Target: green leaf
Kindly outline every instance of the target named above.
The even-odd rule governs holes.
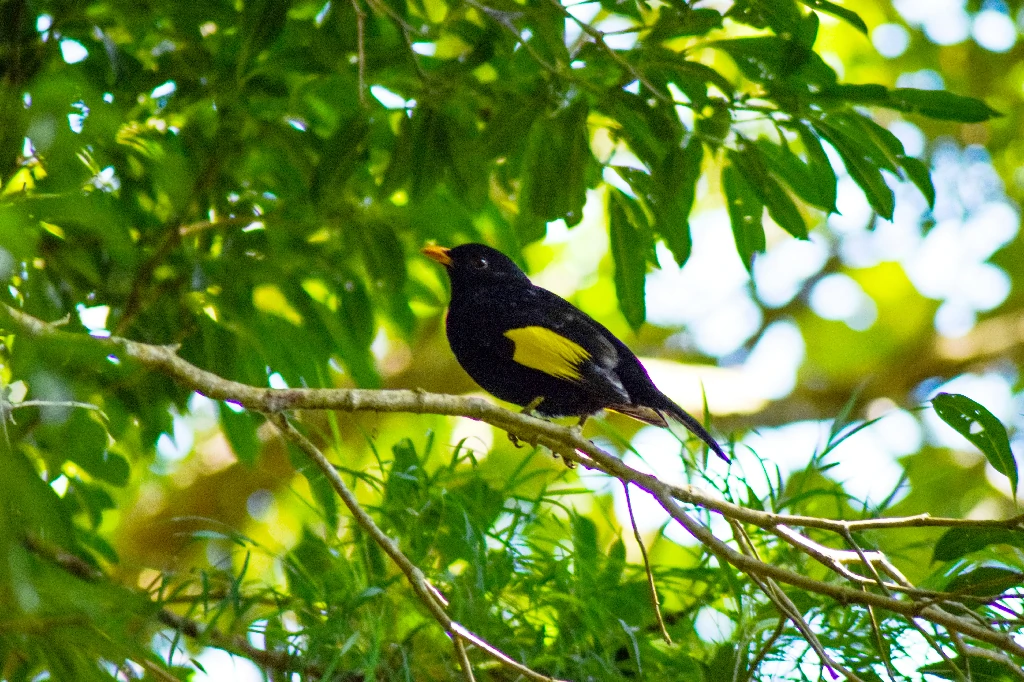
[[[891,220],[894,212],[895,200],[893,192],[889,187],[881,173],[879,160],[887,159],[885,153],[867,136],[862,134],[858,136],[840,126],[833,125],[824,121],[815,121],[813,125],[823,138],[829,141],[839,154],[851,177],[860,186],[872,208],[886,220]]]
[[[242,57],[238,63],[239,69],[247,66],[249,61],[255,58],[275,40],[281,33],[286,23],[288,11],[291,4],[290,0],[246,0],[242,16],[242,32],[243,40]]]
[[[730,132],[732,121],[730,108],[726,102],[716,99],[709,101],[711,111],[707,112],[707,106],[695,120],[695,134],[699,137],[713,149],[719,148]]]
[[[1024,548],[1024,532],[1007,528],[983,528],[955,527],[946,531],[937,541],[933,550],[933,561],[952,561],[991,545],[1001,544]]]
[[[943,586],[943,591],[969,595],[990,597],[998,595],[1011,588],[1024,584],[1024,573],[996,566],[981,566],[955,576]]]
[[[693,9],[688,6],[665,5],[660,9],[658,20],[649,34],[648,40],[660,42],[679,37],[705,35],[713,29],[722,27],[723,16],[717,10],[705,8]]]
[[[740,150],[731,154],[730,158],[744,176],[749,186],[753,188],[775,222],[792,235],[801,239],[807,239],[807,230],[806,225],[795,204],[788,194],[775,179],[768,175],[767,167],[764,160],[760,154],[759,147],[745,142]]]
[[[652,209],[655,219],[654,229],[664,240],[680,268],[690,256],[692,243],[688,219],[693,205],[704,154],[703,144],[697,136],[693,136],[685,147],[671,149],[662,164],[652,172]]]
[[[774,221],[787,232],[798,239],[808,239],[808,233],[806,224],[796,205],[790,196],[775,179],[769,176],[764,176],[761,188],[764,202],[769,214]]]
[[[934,208],[936,196],[934,185],[932,181],[930,168],[924,163],[916,158],[904,155],[898,158],[898,162],[905,175],[921,192],[928,203],[929,208]]]
[[[770,88],[810,94],[827,90],[836,86],[837,74],[817,53],[794,41],[774,36],[764,36],[713,42],[713,46],[726,51],[735,62],[744,76],[755,82],[764,84]]]
[[[982,451],[990,463],[996,470],[1009,478],[1014,496],[1016,496],[1018,484],[1018,474],[1017,465],[1010,446],[1006,430],[1002,423],[984,407],[966,396],[958,394],[939,393],[932,400],[932,405],[940,418]]]
[[[545,222],[562,219],[570,226],[578,224],[582,218],[587,189],[596,164],[590,149],[587,124],[588,108],[583,99],[578,99],[553,117],[541,116],[532,125],[523,160],[520,217],[516,229],[522,228],[521,237],[523,244],[543,237]]]
[[[637,329],[642,325],[646,317],[645,294],[645,283],[648,257],[653,248],[653,238],[647,216],[639,202],[611,186],[608,191],[609,236],[614,268],[614,283],[621,310],[632,328]]]
[[[1003,115],[980,100],[940,90],[926,90],[906,88],[897,88],[891,93],[889,106],[904,112],[921,114],[935,119],[971,123],[981,122]]]
[[[808,166],[816,191],[820,195],[821,201],[818,205],[831,213],[836,212],[837,189],[837,177],[829,159],[822,146],[819,138],[811,128],[799,122],[794,122],[790,125],[797,131],[806,152]]]
[[[809,204],[830,212],[834,209],[834,203],[829,205],[829,195],[821,189],[820,184],[827,182],[827,178],[820,182],[814,177],[812,167],[799,158],[788,146],[776,144],[765,138],[759,138],[755,143],[760,154],[764,157],[766,166],[774,176],[780,179],[801,199]],[[833,174],[832,178],[833,188],[835,180]]]
[[[108,435],[103,425],[87,410],[75,409],[59,431],[67,436],[59,446],[60,453],[68,460],[78,465],[92,476],[117,486],[125,486],[130,475],[130,467],[126,459],[120,455],[111,452],[107,449]]]
[[[604,567],[598,579],[597,584],[603,591],[612,591],[619,587],[626,565],[626,552],[624,544],[621,538],[617,538],[607,552],[607,556]]]
[[[812,12],[801,17],[798,21],[794,35],[795,40],[797,44],[806,49],[810,50],[816,41],[820,22],[818,15]]]
[[[846,22],[858,30],[865,35],[869,34],[867,26],[860,16],[851,10],[826,0],[799,0],[805,5],[811,9],[827,13],[840,19]]]
[[[411,336],[415,323],[415,318],[409,305],[409,298],[405,291],[407,276],[406,261],[404,249],[393,227],[384,220],[375,220],[361,226],[360,234],[362,238],[361,251],[366,268],[370,277],[374,294],[383,298],[390,316],[407,338]]]
[[[664,83],[675,83],[696,108],[702,107],[709,102],[708,89],[712,85],[720,91],[722,95],[731,100],[735,90],[734,84],[716,70],[699,62],[686,59],[685,56],[660,47],[653,47],[638,57],[639,64],[652,78],[659,77]]]
[[[571,518],[575,568],[576,574],[581,583],[589,585],[596,576],[600,554],[597,543],[597,529],[595,523],[587,517],[574,513]]]
[[[218,404],[221,427],[228,440],[235,455],[239,461],[248,466],[255,465],[260,449],[260,441],[256,434],[259,424],[252,414],[246,411],[236,412],[222,402]]]
[[[737,250],[746,268],[751,270],[755,253],[764,253],[766,244],[762,220],[764,206],[757,192],[740,171],[736,152],[729,151],[727,156],[728,162],[722,171],[721,179]]]
[[[681,138],[683,132],[678,118],[673,110],[663,107],[652,106],[644,97],[627,92],[616,92],[604,107],[604,111],[610,116],[616,119],[621,127],[620,133],[627,143],[629,147],[648,168],[652,168],[660,163],[671,147],[672,142]],[[671,111],[670,118],[663,116],[667,109]]]
[[[1011,682],[1019,679],[1019,669],[1014,665],[980,656],[959,656],[948,661],[941,661],[923,666],[918,668],[918,672],[924,674],[950,680],[964,680],[964,670],[970,670],[970,681],[975,682]]]

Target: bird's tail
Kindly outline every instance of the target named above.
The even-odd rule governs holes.
[[[683,424],[687,429],[702,440],[714,452],[727,463],[731,461],[717,441],[710,434],[699,421],[676,404],[665,395],[661,394],[657,405],[651,405],[656,409],[664,412]]]

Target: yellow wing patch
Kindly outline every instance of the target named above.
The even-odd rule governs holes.
[[[590,353],[581,346],[551,330],[540,326],[527,326],[506,331],[504,335],[514,342],[513,361],[561,379],[578,380],[581,376],[579,366],[591,357]]]

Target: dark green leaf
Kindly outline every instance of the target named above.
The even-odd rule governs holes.
[[[643,97],[626,92],[617,92],[605,107],[606,113],[616,119],[621,127],[620,133],[627,143],[629,147],[648,168],[652,168],[661,162],[675,140],[681,139],[683,130],[673,109],[661,106],[654,106]]]
[[[1010,446],[1006,430],[1002,423],[984,407],[966,396],[958,394],[939,393],[932,400],[932,405],[940,418],[982,451],[990,463],[996,470],[1009,478],[1014,496],[1018,486],[1018,474],[1017,465]]]
[[[743,147],[737,152],[730,152],[729,158],[737,167],[744,177],[747,183],[757,195],[760,201],[768,210],[769,214],[778,225],[797,238],[806,239],[807,235],[806,225],[795,204],[788,194],[774,178],[768,175],[767,165],[760,153],[760,147],[744,141]]]
[[[597,583],[602,590],[609,591],[617,589],[621,582],[626,565],[626,552],[624,544],[621,539],[616,539],[608,551],[604,567],[598,579]]]
[[[829,195],[820,188],[829,178],[824,179],[820,182],[814,177],[812,167],[799,158],[788,146],[776,144],[765,138],[759,138],[756,142],[757,148],[765,161],[765,165],[776,178],[783,180],[796,195],[807,203],[827,211],[834,210],[834,204],[829,204]],[[832,175],[833,191],[835,181]]]
[[[890,107],[910,113],[918,113],[934,119],[972,123],[985,121],[1002,115],[980,100],[955,94],[941,90],[925,90],[905,88],[898,88],[893,90],[890,97]]]
[[[831,213],[836,211],[837,185],[837,179],[830,161],[822,146],[819,138],[811,128],[799,122],[793,122],[792,127],[796,129],[806,152],[808,166],[815,189],[815,194],[820,195],[821,203],[816,204]],[[816,203],[807,199],[811,204]]]
[[[744,176],[739,167],[742,163],[737,157],[737,152],[728,152],[728,164],[722,169],[722,184],[737,250],[746,268],[751,270],[755,253],[763,253],[766,245],[762,219],[764,206],[757,192]]]
[[[597,544],[597,528],[592,520],[579,514],[573,514],[571,518],[574,555],[576,573],[582,584],[589,584],[596,578],[600,553]]]
[[[244,4],[244,9],[242,15],[242,25],[243,45],[242,58],[239,62],[239,68],[248,66],[248,62],[269,46],[279,36],[285,25],[289,8],[291,4],[290,0],[247,0]]]
[[[907,156],[902,156],[898,159],[898,163],[908,179],[920,190],[928,203],[929,208],[934,208],[936,198],[934,185],[932,181],[930,168],[923,162],[913,157]]]
[[[787,232],[798,239],[808,239],[808,234],[806,224],[796,205],[790,196],[775,179],[769,176],[763,176],[761,188],[765,206],[772,219]]]
[[[851,104],[874,105],[887,106],[890,101],[890,92],[888,88],[878,84],[836,84],[820,93],[814,100],[824,103],[834,102],[838,101]]]
[[[729,134],[732,121],[731,110],[726,102],[713,98],[709,103],[710,107],[705,107],[700,116],[695,119],[695,134],[713,149],[717,149]]]
[[[532,126],[524,155],[520,204],[520,220],[516,227],[530,227],[520,235],[524,244],[544,236],[544,223],[563,218],[569,226],[577,225],[582,218],[582,209],[586,199],[586,191],[594,170],[595,162],[591,153],[587,125],[588,107],[581,98],[552,117],[539,117]]]
[[[714,42],[714,46],[728,52],[744,75],[751,80],[775,89],[797,91],[803,93],[815,93],[827,90],[835,86],[837,79],[835,71],[824,62],[818,54],[794,41],[774,36],[766,36]]]
[[[693,136],[684,148],[673,148],[666,156],[664,162],[652,172],[652,209],[655,219],[654,229],[665,241],[677,264],[681,267],[689,259],[692,243],[688,219],[694,200],[704,154],[703,144],[697,136]]]
[[[721,13],[714,9],[704,8],[693,9],[685,5],[678,8],[668,5],[662,7],[657,21],[649,37],[652,41],[663,41],[678,37],[704,35],[716,28],[721,28],[723,19]]]
[[[415,321],[405,289],[407,277],[406,262],[404,249],[393,227],[385,221],[379,221],[363,224],[360,233],[362,237],[362,256],[371,280],[372,290],[376,296],[382,297],[391,318],[407,336],[412,334]]]
[[[995,566],[981,566],[955,576],[943,586],[943,591],[976,596],[993,596],[998,595],[1013,587],[1021,585],[1024,581],[1024,573],[1017,571]]]
[[[797,44],[806,49],[810,50],[816,41],[820,22],[817,14],[812,12],[801,17],[798,21],[794,35],[794,38]]]
[[[648,257],[653,247],[653,238],[648,220],[642,206],[634,199],[615,188],[609,188],[608,206],[610,243],[614,267],[614,282],[620,307],[628,323],[635,329],[639,328],[646,318],[645,283]]]
[[[130,473],[130,466],[123,456],[111,452],[107,449],[108,437],[106,429],[87,410],[77,409],[71,415],[64,426],[63,432],[74,436],[65,440],[61,449],[64,456],[69,460],[80,466],[92,476],[121,487],[127,483]]]
[[[221,427],[229,442],[235,455],[240,462],[252,467],[256,462],[260,449],[260,441],[256,434],[259,423],[248,411],[236,412],[223,403],[219,403],[219,411]]]
[[[813,125],[824,138],[829,141],[839,154],[850,175],[863,191],[869,203],[876,212],[888,221],[892,219],[895,203],[894,195],[881,173],[879,162],[887,157],[867,135],[856,135],[840,126],[831,125],[822,121],[815,121]]]
[[[980,528],[956,527],[950,529],[943,534],[936,543],[933,552],[933,561],[952,561],[991,545],[1004,544],[1024,549],[1024,532],[1005,528]]]
[[[869,34],[867,26],[857,13],[842,6],[836,4],[827,0],[799,0],[804,4],[810,8],[816,10],[832,15],[848,23],[865,35]]]
[[[713,85],[723,95],[731,100],[734,95],[734,85],[716,70],[699,62],[686,59],[684,55],[660,47],[643,56],[640,64],[653,77],[658,74],[663,82],[676,84],[696,109],[708,103],[708,88]]]
[[[970,656],[965,659],[962,655],[948,661],[941,661],[923,666],[917,669],[920,673],[950,680],[964,680],[964,670],[970,670],[970,679],[974,682],[1011,682],[1019,679],[1019,669],[1013,665],[981,656]]]

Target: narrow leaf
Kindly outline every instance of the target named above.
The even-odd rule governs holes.
[[[863,191],[869,203],[876,212],[887,220],[892,220],[895,204],[894,195],[882,175],[877,160],[885,158],[885,154],[865,135],[855,137],[838,127],[822,121],[815,121],[814,126],[821,136],[830,142],[839,154],[850,175]]]
[[[820,139],[811,128],[801,123],[792,124],[799,136],[806,152],[808,166],[817,191],[821,193],[822,201],[821,207],[831,213],[836,212],[837,189],[837,177],[829,159],[822,146]]]
[[[692,243],[688,218],[694,202],[697,182],[699,178],[704,154],[703,145],[698,136],[693,136],[685,147],[672,149],[660,167],[656,168],[652,176],[652,207],[655,217],[655,230],[664,240],[678,265],[681,266],[689,259]]]
[[[745,266],[750,271],[756,253],[763,253],[766,245],[762,221],[763,205],[757,193],[737,167],[736,152],[728,152],[729,162],[722,170],[722,182],[737,250]]]
[[[902,156],[897,160],[906,177],[922,192],[930,208],[934,208],[936,196],[934,185],[932,181],[930,168],[924,163],[916,158],[908,156]]]
[[[803,4],[812,9],[827,13],[840,19],[851,25],[865,35],[869,34],[867,26],[860,16],[851,10],[826,0],[800,0]]]
[[[991,108],[981,100],[956,94],[941,90],[926,90],[906,88],[898,88],[892,91],[890,99],[892,108],[911,113],[918,113],[934,119],[972,123],[985,121],[1003,114]]]
[[[620,307],[630,326],[636,329],[642,325],[646,317],[645,296],[645,282],[648,252],[653,248],[653,239],[646,215],[638,202],[617,189],[609,188],[608,210],[609,218],[610,242],[614,266],[614,282]]]

